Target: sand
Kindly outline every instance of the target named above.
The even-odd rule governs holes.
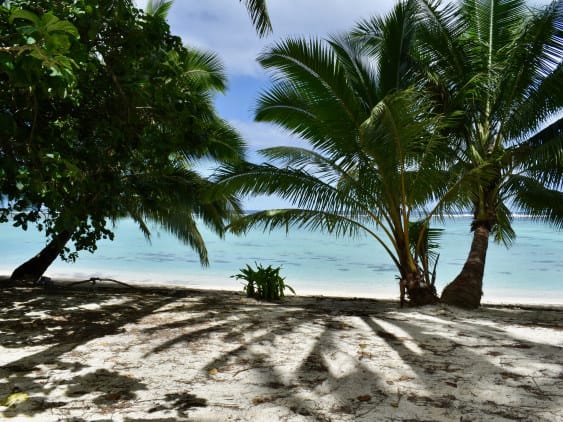
[[[155,288],[125,289],[112,285],[84,285],[71,288],[60,285],[53,289],[12,288],[2,292],[0,323],[0,419],[15,421],[403,421],[563,421],[563,306],[485,306],[475,311],[465,311],[442,305],[400,309],[397,301],[384,300],[294,296],[277,303],[256,302],[237,292]]]

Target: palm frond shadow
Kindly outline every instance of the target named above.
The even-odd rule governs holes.
[[[498,322],[523,321],[522,316],[514,318],[500,311],[497,318],[461,318],[451,317],[447,320],[429,316],[426,323],[420,324],[420,319],[404,316],[379,319],[367,317],[361,318],[377,337],[384,339],[388,347],[392,349],[409,368],[416,380],[424,385],[450,387],[451,393],[446,393],[443,387],[434,392],[431,386],[425,393],[405,391],[406,400],[419,405],[429,405],[434,407],[454,409],[467,417],[483,415],[483,400],[487,406],[486,413],[491,420],[497,417],[513,419],[529,418],[529,412],[542,408],[557,414],[560,406],[554,398],[553,382],[559,382],[563,373],[548,375],[548,371],[540,369],[553,364],[555,357],[561,353],[561,346],[522,339],[517,335],[496,326]],[[481,381],[495,373],[495,384],[499,385],[514,382],[514,388],[511,399],[507,401],[502,395],[493,393],[494,387]],[[539,369],[533,377],[521,373],[526,372],[519,362],[532,358]],[[457,398],[458,389],[473,389],[474,400],[462,401]],[[542,318],[542,311],[531,312],[531,319]],[[533,358],[528,355],[531,348],[541,353]],[[552,310],[561,317],[563,310]],[[537,416],[539,420],[550,420],[549,416],[544,418]],[[404,336],[395,335],[395,329]],[[531,320],[530,326],[537,326]],[[521,315],[527,311],[516,312]],[[550,328],[556,328],[552,325],[546,324]]]
[[[487,308],[476,314],[438,306],[399,311],[397,302],[310,297],[289,297],[278,303],[257,302],[234,292],[184,291],[169,294],[106,294],[81,291],[68,298],[59,294],[36,294],[25,299],[8,291],[3,298],[2,346],[7,350],[20,348],[27,339],[39,350],[28,355],[0,366],[0,396],[6,395],[13,384],[48,397],[55,385],[37,378],[38,370],[51,377],[57,373],[67,373],[65,403],[48,400],[34,410],[5,410],[2,416],[37,415],[48,406],[65,408],[88,396],[100,410],[114,398],[145,413],[156,416],[197,417],[199,411],[218,416],[230,408],[237,417],[251,411],[291,418],[309,418],[317,420],[375,420],[384,413],[399,419],[417,415],[437,420],[467,418],[555,420],[561,398],[561,342],[552,336],[562,329],[563,309]],[[117,367],[93,370],[100,353],[109,353]],[[170,385],[153,384],[170,372]],[[520,335],[531,327],[542,335]],[[122,334],[131,340],[120,340]]]
[[[122,332],[123,326],[135,322],[177,298],[164,295],[142,295],[143,301],[141,306],[138,295],[123,295],[123,289],[110,289],[94,292],[88,289],[59,289],[47,291],[37,288],[26,288],[22,289],[7,289],[2,292],[0,303],[2,310],[2,324],[0,329],[1,345],[6,351],[31,344],[40,350],[0,366],[0,396],[6,396],[14,388],[48,396],[57,386],[52,384],[46,385],[37,375],[37,370],[42,366],[47,366],[54,370],[69,370],[77,375],[66,381],[67,387],[67,395],[76,397],[95,391],[103,394],[99,399],[103,401],[105,395],[113,393],[117,384],[122,390],[122,398],[135,399],[135,391],[147,389],[145,385],[134,378],[114,371],[98,370],[88,375],[78,375],[79,372],[90,368],[89,362],[81,361],[78,355],[72,363],[62,359],[64,355],[93,340]],[[41,400],[31,407],[4,409],[0,414],[10,418],[21,414],[30,416],[46,409],[64,406],[65,402],[51,402],[47,400]],[[112,380],[108,390],[101,379]],[[92,379],[98,379],[96,390],[92,390]]]
[[[293,298],[278,304],[226,303],[203,312],[208,305],[204,303],[195,306],[195,316],[172,326],[177,330],[185,322],[188,332],[174,337],[152,349],[151,353],[160,353],[171,347],[186,347],[189,351],[196,344],[218,341],[226,345],[219,354],[213,353],[201,369],[202,373],[218,373],[228,382],[246,382],[239,376],[251,377],[255,396],[246,394],[243,398],[256,405],[283,407],[295,414],[323,420],[335,415],[374,416],[380,409],[401,404],[414,413],[430,407],[437,417],[458,412],[468,415],[486,414],[492,417],[527,417],[540,399],[545,402],[546,412],[558,412],[552,384],[558,375],[531,377],[519,374],[518,361],[532,359],[527,352],[531,349],[541,349],[537,365],[549,365],[562,348],[552,344],[523,340],[500,327],[502,322],[522,321],[521,316],[532,324],[540,323],[544,314],[546,328],[559,317],[540,312],[520,310],[511,312],[489,310],[495,319],[458,316],[446,309],[447,318],[441,318],[436,309],[398,312],[395,303],[364,300],[339,301],[335,299]],[[484,408],[479,393],[481,380],[493,373],[498,384],[514,382],[514,405],[488,396]],[[476,400],[466,401],[456,398],[458,389],[475,389]],[[323,401],[331,402],[331,413],[327,414]],[[395,376],[389,377],[389,365],[394,366]],[[211,317],[213,326],[198,327],[201,323],[208,324]],[[356,334],[351,338],[349,332],[351,328]],[[560,316],[563,311],[551,310]],[[417,313],[416,318],[411,318],[411,313]]]

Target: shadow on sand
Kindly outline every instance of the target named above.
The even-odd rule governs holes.
[[[15,391],[25,391],[31,398],[26,405],[0,409],[0,415],[11,417],[19,415],[56,417],[73,415],[75,421],[119,414],[127,421],[164,421],[232,416],[241,420],[445,420],[528,420],[551,421],[563,416],[563,366],[561,341],[552,341],[550,335],[562,335],[563,309],[486,308],[473,313],[440,306],[399,310],[396,302],[354,299],[293,297],[276,304],[256,302],[231,292],[151,290],[140,292],[106,288],[93,292],[85,288],[68,290],[10,289],[2,292],[0,397]],[[528,328],[545,331],[546,338],[525,336]],[[113,359],[118,363],[108,370],[96,359]],[[11,359],[11,352],[24,348],[27,354]]]

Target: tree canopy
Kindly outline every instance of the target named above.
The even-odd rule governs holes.
[[[225,88],[224,72],[216,56],[183,46],[180,38],[173,36],[165,20],[136,9],[129,0],[84,0],[71,3],[45,0],[41,1],[12,1],[9,8],[2,8],[1,95],[2,125],[0,191],[4,197],[1,217],[25,228],[31,223],[45,229],[48,236],[69,232],[77,250],[94,250],[97,239],[113,236],[109,222],[125,215],[131,216],[149,236],[147,220],[160,224],[197,250],[203,263],[207,262],[205,246],[197,230],[195,218],[199,218],[220,234],[224,231],[224,223],[239,206],[233,195],[223,194],[210,195],[209,182],[192,170],[193,162],[205,156],[217,160],[238,160],[242,156],[243,144],[237,133],[214,112],[212,94]]]

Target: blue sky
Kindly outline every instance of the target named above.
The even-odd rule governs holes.
[[[296,140],[273,125],[253,122],[253,108],[260,91],[269,86],[269,78],[256,62],[256,56],[269,45],[288,36],[314,36],[323,37],[348,30],[358,21],[374,15],[385,15],[392,7],[396,0],[268,0],[267,4],[274,31],[270,36],[261,39],[257,36],[244,6],[237,0],[175,0],[168,16],[168,21],[174,34],[182,37],[184,43],[217,53],[224,63],[229,81],[229,88],[225,95],[221,95],[216,98],[216,104],[219,114],[226,119],[242,134],[249,148],[249,159],[258,160],[256,150],[270,146],[297,144],[300,140]],[[271,198],[256,198],[245,201],[246,209],[259,209],[283,206],[284,202]],[[529,5],[548,4],[547,0],[528,1]],[[144,0],[137,0],[137,4],[143,6]]]

